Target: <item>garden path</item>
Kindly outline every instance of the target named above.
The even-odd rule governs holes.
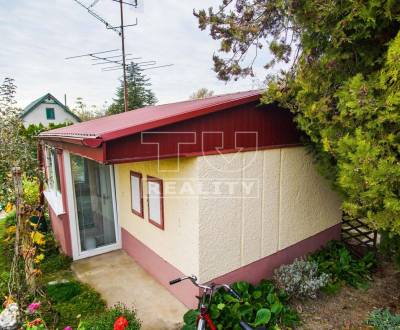
[[[182,325],[182,316],[188,309],[167,291],[164,287],[155,280],[143,269],[137,264],[122,250],[116,251],[81,260],[73,262],[72,269],[79,280],[88,284],[101,294],[109,306],[122,302],[128,307],[134,307],[137,313],[138,318],[142,321],[142,330],[170,330],[179,329]]]

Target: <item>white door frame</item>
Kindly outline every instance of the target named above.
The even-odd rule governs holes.
[[[82,251],[80,246],[79,229],[75,195],[70,158],[70,153],[64,149],[63,153],[65,178],[67,198],[67,204],[71,237],[73,260],[81,259],[116,250],[121,248],[121,230],[118,219],[115,185],[114,168],[113,164],[110,167],[110,173],[112,192],[112,197],[115,229],[116,243],[97,248],[89,251]]]

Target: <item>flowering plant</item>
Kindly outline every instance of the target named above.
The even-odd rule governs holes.
[[[30,314],[32,314],[36,313],[39,308],[40,308],[41,304],[40,302],[35,302],[31,303],[28,307],[28,310]]]
[[[121,316],[117,318],[114,324],[114,330],[125,330],[126,327],[128,327],[128,320],[123,316]]]
[[[26,328],[28,330],[45,330],[46,328],[46,327],[43,320],[40,318],[36,318],[35,320],[28,322],[27,321]]]

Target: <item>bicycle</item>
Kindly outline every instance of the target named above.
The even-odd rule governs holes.
[[[241,301],[241,298],[239,294],[227,284],[218,284],[212,283],[209,285],[203,285],[198,283],[196,275],[194,275],[178,278],[170,281],[169,284],[173,285],[185,280],[190,280],[192,284],[201,289],[202,291],[201,295],[197,297],[199,299],[199,303],[198,307],[199,313],[197,321],[197,330],[207,330],[205,329],[213,330],[217,329],[212,320],[208,312],[208,307],[211,303],[213,295],[218,289],[223,288],[234,297]],[[243,330],[264,330],[264,327],[254,329],[244,321],[240,321],[240,325]]]

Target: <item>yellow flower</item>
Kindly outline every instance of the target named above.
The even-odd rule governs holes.
[[[5,212],[8,213],[12,211],[14,207],[9,201],[7,205],[6,204]]]
[[[9,235],[11,235],[15,234],[16,230],[16,226],[14,225],[12,226],[11,226],[6,229],[6,233]]]
[[[11,295],[9,296],[5,296],[5,300],[3,304],[4,307],[6,307],[12,303],[14,303],[14,300],[12,296]]]
[[[38,264],[43,260],[45,256],[44,255],[42,252],[41,254],[37,255],[34,260],[35,263]]]
[[[32,240],[35,244],[40,245],[44,245],[46,242],[45,237],[46,236],[39,232],[32,232],[31,235]]]

